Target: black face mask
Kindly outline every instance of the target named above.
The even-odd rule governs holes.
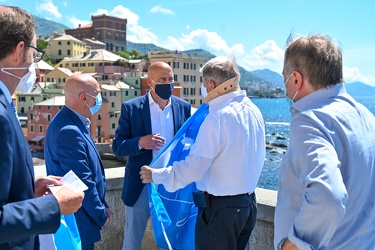
[[[170,98],[172,94],[174,87],[174,83],[166,83],[164,84],[155,84],[155,93],[162,99],[166,100]]]

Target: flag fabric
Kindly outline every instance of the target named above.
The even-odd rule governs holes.
[[[47,234],[39,235],[40,250],[82,250],[80,237],[74,214],[69,215],[61,215],[60,226],[57,231],[53,234]]]
[[[72,215],[61,215],[61,224],[59,228],[55,234],[53,234],[54,240],[55,245],[57,250],[82,250],[81,244],[81,240],[76,222],[74,215],[75,214],[70,214]]]
[[[186,250],[195,249],[194,243],[195,241],[195,226],[197,213],[197,209],[194,204],[192,195],[197,189],[195,183],[192,183],[187,186],[172,193],[166,191],[163,185],[155,185],[149,182],[148,190],[150,210],[156,243],[158,247],[169,249],[182,249]],[[153,168],[160,168],[170,166],[176,161],[184,160],[189,153],[191,147],[194,143],[200,127],[208,112],[208,104],[202,104],[198,110],[186,121],[169,144],[163,149],[150,165]]]

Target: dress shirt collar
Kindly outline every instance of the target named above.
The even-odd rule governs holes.
[[[153,105],[156,105],[160,108],[158,104],[156,103],[152,97],[151,93],[151,89],[149,92],[148,90],[148,96],[150,107]],[[168,103],[165,108],[166,108],[171,105],[171,96],[168,100]]]
[[[307,110],[311,108],[314,104],[321,103],[330,98],[335,96],[348,94],[347,93],[345,87],[343,83],[339,83],[337,84],[332,86],[319,89],[313,92],[299,100],[292,105],[290,109],[292,116],[296,114]]]
[[[10,93],[8,89],[2,81],[0,79],[0,88],[4,94],[6,99],[9,102],[7,103],[11,103],[12,101],[12,99]]]
[[[73,109],[66,105],[65,106],[75,113],[82,122],[86,128],[89,133],[90,133],[90,127],[91,121],[87,118]]]

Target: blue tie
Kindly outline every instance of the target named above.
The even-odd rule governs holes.
[[[10,104],[14,112],[19,123],[20,123],[16,108],[12,100],[10,103]]]

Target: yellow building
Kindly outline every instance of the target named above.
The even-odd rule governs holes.
[[[61,88],[62,90],[65,86],[65,83],[68,78],[73,74],[70,70],[65,68],[55,67],[54,70],[53,70],[44,76],[44,78],[47,80],[45,81],[54,84],[56,84],[56,88]]]
[[[68,35],[64,35],[54,38],[49,41],[48,49],[46,51],[49,57],[52,61],[56,61],[64,59],[66,57],[70,57],[78,55],[84,53],[86,50],[86,43],[83,42],[72,36]]]
[[[122,80],[124,72],[137,72],[138,68],[132,68],[128,60],[124,58],[106,50],[102,49],[95,50],[85,50],[82,54],[68,58],[66,58],[60,62],[56,65],[57,67],[66,68],[70,70],[75,73],[78,72],[90,73],[100,82],[98,83],[115,84],[117,81]]]

